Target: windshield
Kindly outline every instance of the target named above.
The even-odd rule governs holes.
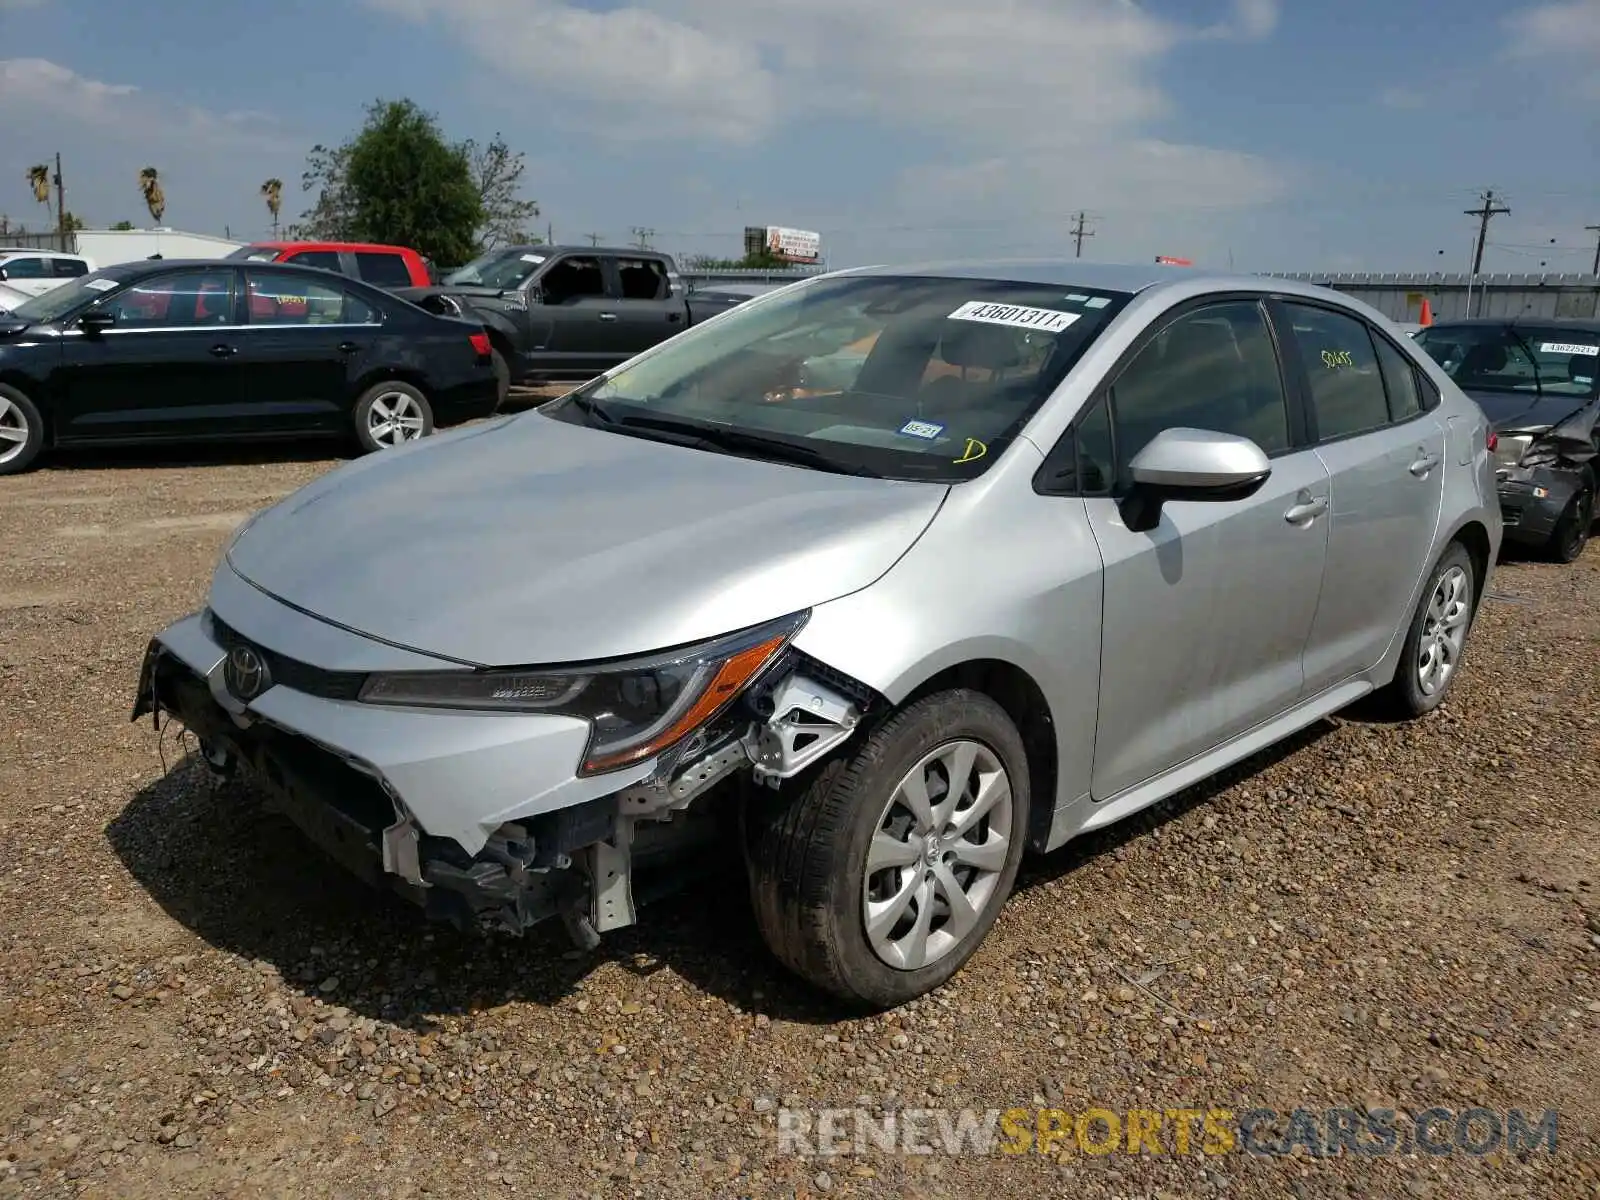
[[[57,321],[105,294],[122,286],[122,280],[102,271],[77,278],[16,306],[9,314],[14,318],[34,324]]]
[[[759,440],[835,469],[893,477],[957,481],[981,475],[1060,382],[1082,351],[1129,298],[1127,294],[986,279],[870,275],[819,279],[781,294],[749,301],[668,341],[634,365],[577,389],[549,415],[658,430],[675,428],[760,455]]]
[[[443,282],[447,284],[466,284],[479,285],[505,291],[517,289],[528,280],[545,260],[545,256],[534,252],[508,251],[497,251],[479,258],[445,275]]]
[[[1413,340],[1430,355],[1462,390],[1584,397],[1595,395],[1600,357],[1600,332],[1518,324],[1512,325],[1434,325],[1418,332]]]
[[[231,260],[264,261],[276,261],[283,249],[277,247],[244,246],[225,256]]]

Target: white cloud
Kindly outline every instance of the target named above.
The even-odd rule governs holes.
[[[1192,27],[1161,18],[1133,0],[922,0],[915,4],[830,0],[639,0],[634,6],[592,11],[562,0],[366,0],[369,6],[453,36],[518,86],[508,92],[524,107],[535,93],[542,117],[611,137],[748,146],[780,142],[785,132],[821,117],[849,121],[892,138],[897,131],[940,142],[955,165],[928,164],[907,173],[894,204],[925,224],[955,221],[983,196],[986,219],[1002,221],[1007,213],[1092,205],[1174,210],[1245,205],[1281,196],[1285,179],[1271,165],[1244,154],[1166,142],[1152,136],[1154,123],[1174,110],[1158,79],[1169,56],[1198,41],[1261,39],[1277,27],[1278,0],[1235,0],[1224,23]],[[859,211],[840,217],[862,225]]]
[[[0,59],[0,109],[10,114],[25,114],[31,122],[51,117],[93,127],[107,134],[126,130],[158,145],[199,140],[270,149],[282,144],[270,118],[248,111],[212,112],[196,107],[172,103],[132,85],[110,83],[87,78],[60,64],[40,58]]]
[[[1524,9],[1510,15],[1505,21],[1511,36],[1511,53],[1520,58],[1555,60],[1571,66],[1573,90],[1587,97],[1600,98],[1600,66],[1596,66],[1596,57],[1600,55],[1600,0],[1561,0]]]

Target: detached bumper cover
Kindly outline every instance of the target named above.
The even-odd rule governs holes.
[[[265,753],[269,783],[272,763],[300,755],[340,765],[347,774],[365,777],[412,818],[420,833],[454,842],[469,856],[477,854],[504,823],[571,808],[611,795],[652,773],[654,760],[602,776],[579,778],[576,772],[590,733],[585,721],[557,716],[420,710],[366,705],[349,697],[349,669],[326,669],[275,655],[270,646],[250,641],[288,682],[274,683],[246,703],[230,692],[223,675],[227,649],[221,641],[245,636],[198,613],[174,623],[151,640],[144,660],[134,714],[136,719],[158,702],[204,739],[222,738],[239,746],[247,763]],[[299,789],[329,802],[325,776]],[[356,635],[325,626],[329,636],[364,641]]]

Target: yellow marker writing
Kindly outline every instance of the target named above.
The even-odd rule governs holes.
[[[952,461],[958,464],[973,461],[987,454],[987,445],[975,438],[967,438],[963,456]]]

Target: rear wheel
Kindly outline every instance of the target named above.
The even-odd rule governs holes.
[[[1589,540],[1594,519],[1595,487],[1593,478],[1586,474],[1584,483],[1577,495],[1573,497],[1553,531],[1548,549],[1551,556],[1558,562],[1571,563],[1581,556]]]
[[[876,1009],[898,1006],[937,987],[958,971],[986,936],[1013,886],[1028,826],[1028,766],[1021,738],[1004,710],[982,693],[958,689],[931,695],[887,719],[850,756],[831,760],[804,787],[752,796],[745,810],[746,843],[753,907],[766,943],[783,963],[809,982],[854,1004]]]
[[[20,391],[5,385],[0,385],[0,475],[20,473],[30,467],[42,449],[44,441],[44,423],[38,408],[29,397]]]
[[[410,384],[391,380],[376,384],[363,393],[354,410],[356,437],[363,451],[369,452],[390,448],[430,435],[434,428],[434,417],[427,398],[419,389]]]
[[[1432,571],[1409,626],[1397,671],[1386,698],[1393,710],[1402,717],[1418,717],[1441,705],[1456,679],[1475,612],[1476,600],[1476,571],[1470,555],[1460,542],[1452,542]]]

